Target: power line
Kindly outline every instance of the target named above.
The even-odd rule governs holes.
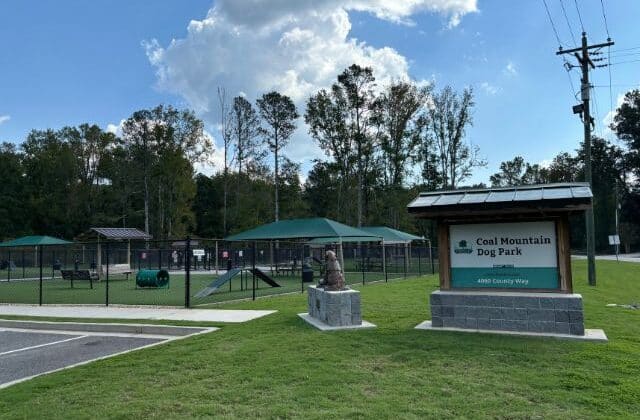
[[[563,14],[565,18],[565,20],[569,29],[570,34],[573,41],[573,45],[577,45],[573,32],[573,30],[569,21],[564,5],[563,0],[560,0],[560,3]]]
[[[610,66],[622,64],[632,63],[636,62],[640,62],[640,59],[636,60],[631,60],[618,62],[612,63],[607,64]]]
[[[640,46],[636,46],[638,47],[633,47],[622,49],[614,49],[610,51],[613,52],[615,52],[613,53],[625,51],[636,50],[640,49]]]
[[[581,27],[582,32],[584,33],[585,31],[583,23],[580,12],[577,2],[577,0],[574,0],[575,7],[578,15]]]
[[[640,55],[640,51],[637,51],[635,52],[614,53],[610,55],[615,58],[629,56],[633,56]]]
[[[558,42],[560,48],[562,48],[562,43],[558,34],[558,32],[551,16],[546,0],[542,0],[547,14],[549,20],[556,38]]]
[[[603,2],[603,0],[600,0],[601,4],[601,8],[604,21],[605,25],[606,33],[607,33],[607,37],[610,38],[610,37],[607,20],[606,16],[605,9]]]
[[[612,81],[611,66],[607,66],[608,71],[609,83],[610,106],[610,110],[613,111],[613,102],[612,85]],[[602,13],[608,40],[611,40],[611,37],[609,31],[605,8],[604,5],[603,0],[600,0]],[[611,49],[609,45],[607,48],[608,63],[611,63]]]

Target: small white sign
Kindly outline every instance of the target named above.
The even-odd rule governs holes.
[[[619,235],[615,234],[617,235],[608,235],[609,245],[620,245],[620,239]]]
[[[205,254],[205,250],[203,249],[193,249],[193,255],[199,257],[203,257]]]
[[[241,249],[238,254],[240,256],[238,257],[243,257],[243,252]]]

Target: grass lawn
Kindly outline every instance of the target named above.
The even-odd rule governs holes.
[[[280,312],[245,324],[225,325],[220,331],[101,361],[39,378],[0,391],[0,415],[4,418],[42,418],[115,417],[119,418],[252,417],[342,418],[351,417],[402,418],[466,417],[471,418],[640,418],[640,311],[604,307],[608,303],[640,302],[640,264],[598,261],[598,288],[586,287],[584,260],[574,263],[574,285],[584,297],[586,328],[604,328],[610,340],[608,344],[458,333],[419,331],[412,328],[429,317],[427,295],[438,286],[434,276],[430,276],[362,287],[363,318],[378,325],[378,329],[322,333],[305,324],[296,314],[306,310],[306,295],[291,295],[221,306],[227,308],[276,309]]]

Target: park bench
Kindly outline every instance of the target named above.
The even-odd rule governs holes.
[[[73,289],[73,280],[84,280],[90,282],[90,287],[93,288],[93,281],[100,280],[97,274],[93,273],[89,270],[60,270],[63,280],[71,281],[71,286]]]
[[[123,274],[126,276],[126,280],[128,280],[133,271],[131,269],[129,264],[114,264],[108,266],[109,270],[109,275],[111,276],[112,275]],[[102,273],[106,273],[107,266],[103,264],[102,269]]]

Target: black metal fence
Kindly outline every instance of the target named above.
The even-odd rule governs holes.
[[[327,249],[335,250],[344,266],[346,283],[350,285],[384,281],[438,272],[437,250],[422,244],[380,244],[350,243],[327,245],[310,245],[306,243],[286,241],[254,242],[229,242],[213,239],[185,239],[178,240],[120,241],[75,243],[66,245],[7,248],[0,248],[0,303],[127,305],[181,306],[190,307],[214,304],[220,302],[286,293],[304,292],[308,285],[315,284],[323,273],[324,256]],[[163,272],[168,273],[168,282],[164,282]]]

